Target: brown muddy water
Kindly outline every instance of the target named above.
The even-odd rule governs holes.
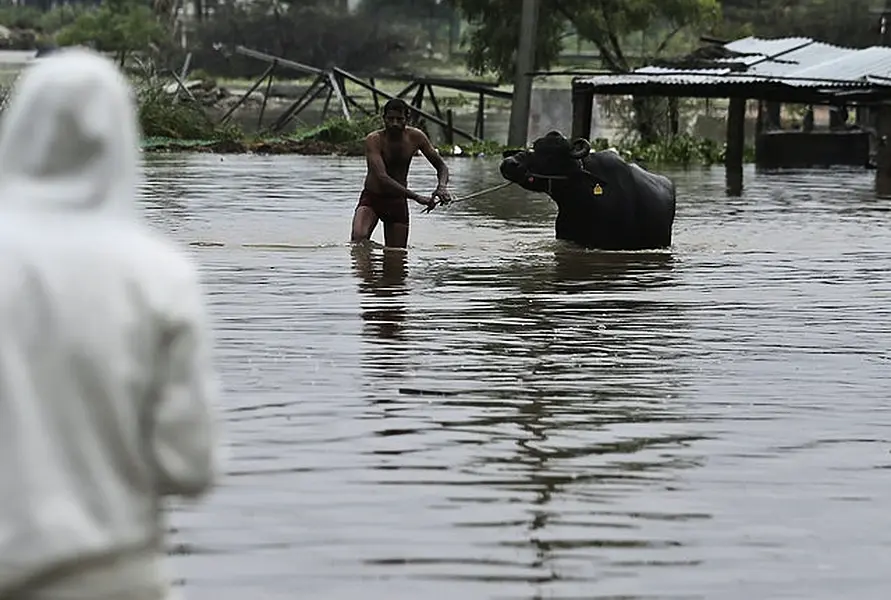
[[[722,168],[671,172],[679,187],[675,245],[668,253],[580,253],[553,242],[553,204],[514,187],[425,215],[414,205],[409,253],[353,252],[345,241],[365,169],[360,158],[148,155],[145,207],[152,223],[190,246],[203,267],[216,326],[230,464],[222,485],[205,503],[173,507],[172,570],[189,600],[459,598],[464,600],[561,598],[881,599],[891,583],[891,529],[887,525],[891,456],[891,203],[871,197],[872,173],[863,171],[747,172],[744,198],[725,198]],[[460,195],[500,183],[495,162],[452,158],[453,190]],[[413,185],[433,189],[433,171],[419,157],[412,173]]]

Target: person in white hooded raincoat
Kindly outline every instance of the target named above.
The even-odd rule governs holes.
[[[173,597],[167,577],[162,503],[165,496],[201,497],[215,485],[220,467],[214,406],[217,392],[204,299],[197,268],[184,252],[139,220],[137,200],[139,169],[138,127],[130,85],[111,61],[86,49],[64,49],[36,62],[21,75],[0,122],[0,479],[0,599],[136,600]]]

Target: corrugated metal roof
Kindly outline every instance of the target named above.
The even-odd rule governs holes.
[[[783,53],[806,44],[815,42],[811,38],[799,37],[773,38],[774,39],[759,38],[751,36],[739,39],[724,45],[725,49],[744,54],[775,55]]]
[[[872,47],[864,49],[844,48],[801,37],[774,39],[748,37],[726,44],[723,48],[743,55],[707,61],[715,67],[693,69],[646,66],[626,74],[606,75],[576,78],[577,83],[600,87],[623,86],[656,83],[674,85],[698,85],[757,84],[761,82],[777,83],[797,87],[842,88],[871,86],[891,87],[891,47]],[[731,68],[730,63],[747,65],[743,70]]]

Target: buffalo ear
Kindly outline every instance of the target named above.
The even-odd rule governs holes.
[[[576,138],[572,143],[572,148],[570,154],[573,159],[582,159],[590,153],[591,149],[591,145],[589,141],[583,138]]]
[[[523,151],[519,149],[508,149],[503,151],[502,152],[502,157],[506,159],[519,153]]]

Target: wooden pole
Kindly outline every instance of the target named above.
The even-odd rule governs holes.
[[[340,104],[342,113],[347,121],[351,121],[351,116],[347,106],[347,103],[344,97],[344,93],[342,89],[342,81],[336,79],[332,72],[328,72],[327,76],[330,86],[337,98]]]
[[[728,196],[741,196],[743,187],[743,165],[745,137],[745,121],[746,99],[742,98],[730,98],[727,119],[727,126],[725,163],[726,191]]]
[[[243,104],[250,95],[252,93],[260,86],[267,77],[270,77],[276,68],[277,62],[274,61],[261,76],[244,94],[220,119],[218,124],[221,125],[227,121],[237,108]]]
[[[182,80],[178,76],[174,71],[170,73],[174,79],[178,86],[178,88],[185,92],[188,97],[195,105],[208,122],[212,122],[209,116],[201,104],[195,97],[193,93],[187,88]]]
[[[333,88],[329,88],[322,110],[320,119],[320,123],[324,123],[327,117],[331,99],[333,94]]]
[[[668,97],[669,113],[669,131],[671,137],[676,137],[679,132],[680,117],[679,112],[679,102],[677,97]]]
[[[180,79],[185,81],[189,71],[190,63],[191,65],[192,54],[190,51],[185,58],[180,74]],[[174,96],[173,100],[176,101],[178,100],[180,91],[179,87],[177,87]]]
[[[272,66],[273,70],[269,74],[267,80],[267,84],[262,103],[261,108],[259,112],[257,126],[257,131],[261,130],[262,126],[263,118],[268,101],[274,77],[274,68],[276,64],[274,62]]]
[[[883,103],[877,107],[877,136],[876,161],[875,192],[878,197],[883,198],[891,197],[891,105]]]
[[[276,62],[282,65],[301,72],[318,75],[323,74],[323,70],[307,65],[254,50],[239,45],[235,49],[236,53],[270,63]]]
[[[431,84],[427,84],[426,87],[428,96],[433,107],[435,113],[438,117],[443,118],[443,114],[440,109],[439,104],[435,96],[434,90]]]
[[[374,106],[374,110],[376,114],[380,112],[381,108],[379,99],[378,95],[376,91],[372,91],[373,100]],[[375,77],[370,77],[369,81],[372,88],[376,88]]]
[[[514,93],[509,124],[508,145],[516,147],[525,147],[527,143],[529,118],[532,88],[532,72],[534,68],[536,44],[537,24],[540,0],[522,0],[520,34],[517,58],[516,73],[514,83]]]
[[[782,104],[778,102],[765,102],[766,118],[766,127],[771,130],[782,128],[781,112]]]
[[[475,133],[481,139],[483,139],[485,134],[485,95],[481,92],[479,95],[475,127]]]
[[[416,82],[412,82],[397,94],[396,97],[403,98],[410,92],[419,84]],[[374,94],[378,94],[378,92],[374,81],[372,81],[369,88]]]
[[[247,48],[239,45],[235,49],[236,53],[270,63],[277,64],[301,72],[320,76],[327,77],[332,88],[338,100],[345,119],[350,120],[351,118],[346,101],[339,86],[337,84],[333,77],[333,73],[324,71],[314,67]]]
[[[446,110],[446,121],[447,125],[444,127],[444,131],[445,143],[449,145],[453,145],[454,143],[453,116],[453,112],[451,108]]]
[[[334,66],[333,71],[348,80],[363,88],[373,92],[375,91],[381,96],[385,98],[392,99],[396,97],[382,90],[372,87],[367,83],[347,72]],[[446,126],[446,122],[442,119],[419,109],[412,109],[421,116],[435,123]],[[453,132],[472,141],[481,141],[481,139],[458,128],[453,127]]]
[[[329,85],[328,81],[324,74],[320,74],[315,78],[310,87],[306,89],[302,95],[283,112],[272,126],[272,131],[278,132],[297,114],[305,108],[308,104],[314,100],[316,96]]]
[[[445,116],[441,110],[438,102],[435,95],[432,85],[427,84],[426,87],[431,104],[437,117],[441,119]],[[446,120],[447,125],[441,125],[442,130],[444,135],[448,136],[447,127],[451,127],[452,123],[447,119]]]
[[[592,126],[592,114],[594,99],[594,93],[593,89],[587,86],[582,86],[574,83],[572,87],[572,117],[571,136],[574,138],[583,138],[590,141]]]

